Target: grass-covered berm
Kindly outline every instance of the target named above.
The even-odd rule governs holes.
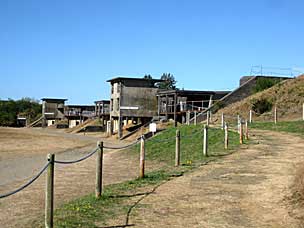
[[[215,116],[220,121],[220,115],[223,113],[228,116],[233,116],[236,118],[237,114],[241,116],[245,119],[249,119],[249,110],[253,110],[253,121],[272,121],[274,118],[274,113],[275,107],[277,110],[277,115],[279,120],[283,121],[298,120],[302,119],[302,112],[304,100],[304,76],[302,75],[296,78],[288,79],[290,80],[283,81],[267,89],[260,92],[254,94],[238,102],[236,102],[220,110]]]

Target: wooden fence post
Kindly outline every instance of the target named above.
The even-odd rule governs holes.
[[[302,113],[302,118],[304,121],[304,104],[303,102]]]
[[[237,125],[239,135],[240,133],[240,123],[241,125],[240,121],[241,123],[240,119],[240,115],[237,115]]]
[[[276,125],[277,121],[277,106],[275,106],[274,109],[274,122]]]
[[[99,148],[97,152],[96,163],[96,180],[95,193],[95,197],[98,198],[101,196],[103,189],[103,142],[101,141],[102,142],[97,142],[97,145]]]
[[[206,125],[209,126],[210,117],[210,113],[211,112],[207,111],[207,118]]]
[[[180,130],[176,130],[176,141],[175,156],[175,166],[179,166],[180,164]]]
[[[225,132],[224,145],[225,149],[228,149],[229,138],[228,135],[228,125],[229,124],[225,123],[225,128],[224,126]]]
[[[206,124],[204,127],[203,142],[203,154],[206,158],[208,155],[208,127]]]
[[[140,178],[144,178],[145,174],[145,140],[143,134],[141,137],[140,153]]]
[[[304,102],[303,104],[302,107],[303,105],[302,110],[302,118],[304,121]]]
[[[252,123],[252,110],[250,110],[249,113],[249,123]]]
[[[187,111],[186,116],[186,124],[189,125],[190,125],[190,111]]]
[[[249,131],[248,126],[248,122],[246,119],[245,124],[245,139],[248,140],[249,140]]]
[[[111,121],[109,121],[111,120],[107,121],[107,126],[106,124],[107,132],[107,136],[110,137],[111,135]]]
[[[45,227],[48,228],[53,228],[53,222],[54,202],[54,165],[55,155],[53,154],[48,154],[47,157],[48,162],[50,163],[47,169],[46,191],[45,200]]]
[[[239,134],[240,140],[240,144],[243,144],[243,127],[242,120],[240,120],[240,127]]]
[[[222,113],[221,116],[221,126],[224,131],[225,128],[224,115],[224,113]]]

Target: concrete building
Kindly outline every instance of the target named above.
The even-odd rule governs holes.
[[[187,113],[193,114],[195,112],[202,112],[208,108],[216,101],[227,95],[231,91],[203,91],[181,90],[161,90],[163,91],[158,91],[157,95],[158,101],[158,116],[164,116],[168,119],[174,119],[176,124],[178,122],[184,123],[186,119]]]
[[[110,113],[110,100],[99,100],[101,101],[97,101],[93,102],[95,103],[95,116],[100,117],[103,115],[109,115]]]
[[[72,128],[82,123],[88,119],[92,119],[100,116],[104,116],[109,115],[109,105],[109,101],[103,101],[104,105],[97,109],[96,108],[96,101],[94,105],[65,105],[65,101],[68,99],[46,98],[42,98],[42,117],[41,119],[43,127],[50,126],[55,124],[59,121],[66,120],[66,122],[61,124],[61,127],[67,127]],[[106,108],[106,103],[108,103],[108,108]],[[110,118],[109,117],[104,119],[106,120]],[[98,116],[95,114],[99,114]]]
[[[117,77],[106,81],[111,84],[110,116],[112,123],[112,131],[118,133],[118,137],[121,138],[123,125],[127,125],[127,124],[132,122],[137,123],[144,123],[150,121],[153,117],[157,115],[158,111],[157,97],[156,96],[158,89],[155,85],[157,82],[161,82],[163,80],[153,79],[133,78],[121,77]]]
[[[68,121],[69,128],[72,128],[78,125],[83,123],[85,121],[90,118],[94,118],[95,116],[95,106],[93,105],[66,105],[64,109],[64,114]]]
[[[106,126],[107,121],[111,120],[110,119],[110,100],[101,100],[99,101],[95,101],[95,116],[100,119],[100,121],[102,125],[102,127]]]
[[[64,113],[64,105],[66,100],[67,102],[67,99],[47,98],[42,98],[42,127],[44,127],[52,125],[56,123],[56,122],[65,118]]]

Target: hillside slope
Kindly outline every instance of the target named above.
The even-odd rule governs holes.
[[[255,120],[263,120],[265,121],[274,119],[273,118],[274,107],[277,106],[278,118],[281,120],[298,120],[302,118],[302,106],[304,102],[304,74],[294,79],[284,81],[268,89],[261,92],[255,94],[243,100],[230,105],[222,109],[217,112],[217,119],[220,119],[219,116],[222,112],[226,115],[236,116],[238,114],[245,118],[249,118],[249,111],[251,108],[254,112],[253,116]]]

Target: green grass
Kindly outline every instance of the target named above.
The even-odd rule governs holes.
[[[279,131],[293,133],[304,136],[304,121],[287,121],[285,122],[277,122],[277,124],[276,124],[273,122],[257,122],[250,124],[250,126],[249,127],[258,129],[265,130]]]
[[[121,216],[126,217],[128,211],[132,205],[128,199],[141,195],[149,194],[147,191],[140,191],[148,186],[153,186],[169,179],[173,175],[177,175],[178,171],[166,172],[162,170],[148,173],[144,179],[137,178],[137,179],[116,184],[105,186],[101,199],[96,199],[94,194],[91,194],[68,203],[55,210],[54,219],[54,227],[98,227],[107,225],[107,221],[115,216]],[[31,223],[32,227],[44,227],[42,218]]]
[[[219,156],[227,154],[236,149],[238,145],[239,135],[233,132],[230,132],[229,137],[229,150],[224,150],[224,131],[219,129],[215,129],[209,128],[208,133],[208,145],[209,157],[203,157],[202,146],[203,138],[202,129],[202,125],[191,125],[189,126],[183,125],[177,128],[180,130],[181,138],[181,163],[185,165],[185,164],[198,163],[205,160]],[[175,144],[176,128],[170,128],[165,131],[146,141],[146,159],[148,160],[160,162],[170,166],[174,165],[175,153]],[[139,148],[139,144],[137,147],[132,149],[129,153],[138,154]],[[171,139],[170,141],[166,141],[166,139]]]
[[[117,184],[106,186],[103,195],[100,199],[95,199],[94,194],[83,197],[66,204],[56,210],[54,218],[55,227],[97,227],[109,225],[108,221],[114,218],[120,218],[124,224],[129,210],[133,207],[138,198],[138,193],[146,193],[159,184],[172,178],[180,175],[191,170],[206,161],[217,159],[224,155],[232,153],[239,145],[238,141],[239,137],[237,133],[229,132],[229,149],[224,151],[224,133],[222,130],[209,128],[209,157],[203,157],[202,152],[202,125],[192,126],[182,126],[178,127],[181,133],[181,162],[183,165],[179,167],[174,167],[175,147],[175,140],[176,128],[170,128],[164,131],[152,138],[146,141],[146,161],[154,162],[158,164],[162,164],[162,166],[158,171],[150,172],[146,170],[147,176],[143,179],[137,179]],[[130,155],[138,157],[139,151],[139,144],[125,151]],[[35,227],[42,227],[42,219],[33,223]],[[166,142],[166,138],[171,140]]]

